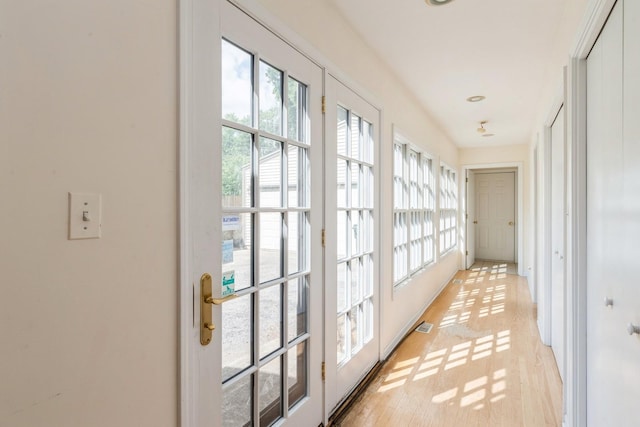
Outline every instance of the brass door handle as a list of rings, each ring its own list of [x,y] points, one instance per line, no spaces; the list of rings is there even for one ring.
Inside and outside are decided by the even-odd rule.
[[[204,302],[208,304],[220,305],[230,300],[237,298],[237,295],[233,294],[222,298],[217,299],[210,296],[206,298]]]
[[[515,225],[514,224],[514,222],[513,221],[509,221],[508,225],[511,226]]]
[[[200,325],[200,340],[202,345],[205,346],[211,343],[213,332],[216,328],[212,318],[212,305],[219,305],[237,297],[235,294],[229,295],[225,297],[217,299],[212,297],[212,278],[210,274],[205,273],[201,276],[200,283],[200,312],[201,316]]]
[[[212,278],[210,274],[205,273],[201,276],[200,283],[200,289],[201,293],[200,300],[200,337],[201,345],[206,346],[211,342],[213,333],[215,326],[212,319],[212,305],[206,301],[212,298]]]
[[[478,224],[478,222],[479,221],[475,220],[474,219],[473,224]]]

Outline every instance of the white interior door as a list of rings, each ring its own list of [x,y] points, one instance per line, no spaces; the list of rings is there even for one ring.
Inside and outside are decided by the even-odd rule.
[[[475,246],[476,244],[475,239],[476,227],[475,220],[476,215],[475,204],[475,173],[471,170],[467,170],[466,173],[466,221],[466,264],[465,268],[469,269],[475,262]]]
[[[639,215],[640,209],[640,133],[637,124],[640,113],[640,27],[636,24],[640,18],[640,2],[632,1],[618,1],[587,60],[587,328],[587,425],[638,426],[637,404],[640,393],[640,340],[639,335],[629,335],[628,325],[640,325],[640,287],[637,280],[637,248],[640,237]]]
[[[565,173],[566,169],[565,152],[566,152],[564,106],[559,111],[551,129],[551,242],[552,248],[551,263],[551,344],[561,377],[564,381],[565,376],[566,314],[565,243],[566,199],[565,195],[566,181]]]
[[[515,172],[478,173],[475,177],[476,194],[475,198],[476,210],[476,249],[475,256],[479,259],[515,262]]]
[[[294,426],[319,424],[323,421],[321,364],[323,345],[322,322],[322,247],[321,243],[322,211],[322,70],[272,33],[229,2],[194,2],[193,33],[204,32],[193,40],[193,78],[188,126],[188,181],[190,190],[186,224],[190,237],[186,252],[193,292],[193,333],[190,345],[192,377],[187,389],[192,397],[189,426],[266,426],[278,423]]]
[[[378,170],[376,165],[379,129],[379,111],[330,75],[326,77],[326,92],[325,207],[326,248],[325,289],[326,313],[325,317],[326,337],[326,412],[331,413],[339,402],[354,388],[379,359],[379,320],[377,202]]]

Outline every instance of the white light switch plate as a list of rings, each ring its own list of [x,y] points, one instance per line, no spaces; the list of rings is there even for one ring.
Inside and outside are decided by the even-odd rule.
[[[88,239],[101,237],[101,194],[73,193],[69,193],[69,239]]]

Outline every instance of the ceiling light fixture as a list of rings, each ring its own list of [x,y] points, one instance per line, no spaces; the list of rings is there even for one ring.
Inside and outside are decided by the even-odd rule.
[[[454,0],[426,0],[424,1],[428,4],[426,5],[437,6],[438,6],[446,4],[451,2]]]
[[[495,135],[492,133],[486,133],[481,136],[483,137],[492,137]]]
[[[477,132],[482,134],[486,132],[486,128],[485,130],[484,125],[485,123],[486,125],[487,121],[482,121],[480,122],[480,126],[481,127],[477,128]]]
[[[485,96],[480,95],[476,95],[474,96],[468,97],[466,100],[469,102],[473,102],[471,103],[483,101],[485,98]]]

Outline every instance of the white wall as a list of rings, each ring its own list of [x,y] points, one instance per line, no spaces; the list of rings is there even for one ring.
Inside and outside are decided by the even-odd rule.
[[[177,116],[177,0],[64,1],[2,2],[0,17],[0,300],[0,425],[15,427],[56,426],[176,426],[178,403],[178,363]],[[99,240],[67,240],[67,191],[102,193],[103,200],[103,237]]]
[[[330,72],[338,72],[339,77],[345,76],[345,82],[370,95],[370,100],[383,109],[381,156],[378,160],[381,167],[381,201],[382,211],[381,258],[382,262],[381,281],[382,290],[381,345],[383,356],[394,347],[398,340],[422,312],[426,304],[433,299],[459,266],[459,252],[452,252],[424,273],[415,277],[408,285],[394,293],[392,274],[392,159],[393,125],[397,126],[407,138],[431,154],[455,168],[459,165],[457,148],[431,120],[412,94],[363,40],[328,2],[316,1],[261,0],[262,5],[279,21],[295,32],[310,46],[331,64],[325,64]]]

